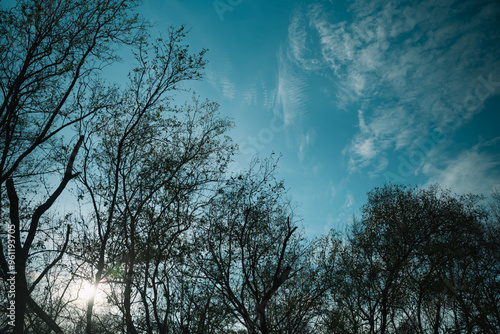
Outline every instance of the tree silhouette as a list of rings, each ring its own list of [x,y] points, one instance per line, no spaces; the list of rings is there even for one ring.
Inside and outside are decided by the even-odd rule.
[[[492,296],[482,292],[477,294],[477,289],[490,289],[495,278],[480,268],[484,260],[488,259],[489,264],[493,264],[491,256],[496,252],[485,240],[487,233],[485,222],[486,214],[479,204],[480,197],[469,195],[458,196],[434,186],[428,189],[408,188],[403,186],[387,185],[382,188],[376,188],[369,193],[368,202],[362,209],[362,218],[355,221],[344,245],[344,249],[331,284],[333,301],[330,322],[331,330],[346,330],[351,332],[394,333],[404,330],[417,333],[467,331],[495,332],[491,322],[495,317],[491,311],[499,306],[486,300]]]

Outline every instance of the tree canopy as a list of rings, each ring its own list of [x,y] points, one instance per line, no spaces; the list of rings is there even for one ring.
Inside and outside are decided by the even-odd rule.
[[[0,10],[0,223],[0,310],[1,333],[373,333],[497,333],[500,328],[500,197],[495,195],[491,208],[484,207],[482,198],[474,195],[459,196],[436,186],[425,189],[390,184],[371,191],[361,213],[344,235],[334,231],[311,241],[305,236],[284,182],[277,178],[278,158],[255,159],[246,170],[232,171],[230,167],[238,146],[227,135],[234,123],[220,114],[218,103],[196,96],[178,105],[174,93],[189,89],[189,83],[202,78],[206,62],[206,49],[194,51],[186,44],[186,27],[171,27],[162,38],[153,39],[147,35],[152,26],[136,14],[137,0],[20,0],[12,9]],[[117,85],[106,81],[103,69],[117,61],[122,50],[131,50],[136,65],[130,69],[127,82]]]

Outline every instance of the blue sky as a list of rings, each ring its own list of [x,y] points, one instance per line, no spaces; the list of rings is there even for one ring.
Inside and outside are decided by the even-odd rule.
[[[171,25],[186,24],[191,30],[188,40],[193,49],[209,48],[205,80],[192,86],[198,95],[220,102],[222,114],[232,118],[237,125],[230,135],[242,149],[234,168],[246,168],[254,153],[263,158],[274,152],[281,155],[279,175],[290,189],[289,193],[308,232],[315,236],[333,228],[341,231],[366,200],[366,192],[388,181],[423,186],[437,182],[459,193],[472,192],[488,195],[500,182],[500,3],[493,1],[436,0],[430,1],[292,1],[230,0],[212,1],[190,0],[144,0],[143,13],[161,31]]]

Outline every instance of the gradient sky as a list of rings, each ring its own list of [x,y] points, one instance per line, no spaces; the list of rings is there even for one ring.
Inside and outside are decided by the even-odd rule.
[[[500,184],[500,5],[498,1],[465,0],[403,1],[355,1],[191,0],[144,0],[143,14],[155,23],[158,31],[165,31],[169,25],[186,24],[191,30],[188,41],[193,49],[209,48],[207,58],[209,62],[204,80],[191,86],[199,95],[220,102],[222,114],[232,118],[236,126],[231,135],[241,150],[234,168],[246,168],[254,153],[263,158],[274,152],[281,155],[279,175],[290,189],[289,195],[298,206],[296,211],[309,233],[316,236],[332,228],[343,230],[351,218],[366,201],[366,192],[389,181],[424,186],[438,182],[458,193],[473,192],[487,195]]]

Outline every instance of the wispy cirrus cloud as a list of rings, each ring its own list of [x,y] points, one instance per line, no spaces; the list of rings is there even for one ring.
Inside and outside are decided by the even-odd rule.
[[[314,129],[308,129],[308,131],[304,134],[300,135],[298,138],[299,145],[298,156],[299,160],[302,161],[305,159],[306,153],[307,148],[311,146],[313,144],[314,140],[315,133]]]
[[[318,59],[319,54],[316,50],[315,40],[315,36],[312,36],[309,30],[307,22],[307,18],[303,12],[296,9],[292,16],[288,29],[288,48],[287,52],[290,53],[289,59],[305,69],[310,70],[317,70],[322,68],[321,59]]]
[[[478,87],[481,78],[493,75],[497,82],[500,75],[500,30],[492,28],[487,35],[483,33],[487,25],[498,28],[497,19],[500,12],[500,3],[493,1],[421,1],[417,2],[395,1],[373,1],[357,0],[351,6],[352,21],[338,21],[325,1],[318,1],[309,7],[306,15],[296,13],[290,24],[289,32],[290,48],[295,51],[291,53],[306,71],[316,70],[319,65],[332,79],[337,98],[337,107],[345,109],[357,108],[363,111],[358,114],[359,130],[344,151],[348,158],[350,172],[366,168],[380,171],[388,164],[385,155],[388,150],[410,151],[432,131],[451,134],[483,109],[484,99],[477,99],[478,88],[484,94],[500,94],[500,89],[487,91],[487,87]],[[316,47],[321,51],[317,59],[307,59],[305,55],[313,55],[307,42],[314,39],[316,35],[318,41]]]
[[[244,102],[249,105],[256,104],[257,102],[258,91],[256,86],[255,82],[251,82],[245,91],[242,95]]]
[[[268,86],[262,77],[262,73],[257,73],[254,77],[250,79],[248,84],[242,93],[243,102],[244,102],[248,105],[261,105],[267,110],[271,110],[274,106],[274,99],[272,91]]]
[[[307,87],[307,82],[304,78],[303,75],[296,71],[294,67],[290,62],[288,57],[282,49],[278,54],[278,69],[277,88],[275,94],[275,99],[274,103],[275,107],[275,112],[281,112],[285,127],[289,127],[295,123],[300,119],[306,108],[307,96],[305,90]]]
[[[427,184],[439,183],[443,186],[453,188],[454,191],[461,193],[489,194],[493,188],[500,186],[500,173],[497,168],[500,167],[500,154],[493,154],[485,149],[492,146],[497,146],[496,152],[500,152],[500,136],[492,140],[482,143],[476,145],[470,149],[462,151],[458,156],[447,159],[447,161],[439,161],[444,167],[434,167],[439,163],[433,164],[428,164],[424,171],[429,177]]]
[[[226,55],[220,67],[216,68],[211,65],[208,66],[207,71],[207,80],[211,86],[222,93],[225,98],[231,99],[235,99],[237,91],[236,85],[232,77],[234,73],[232,63]]]

